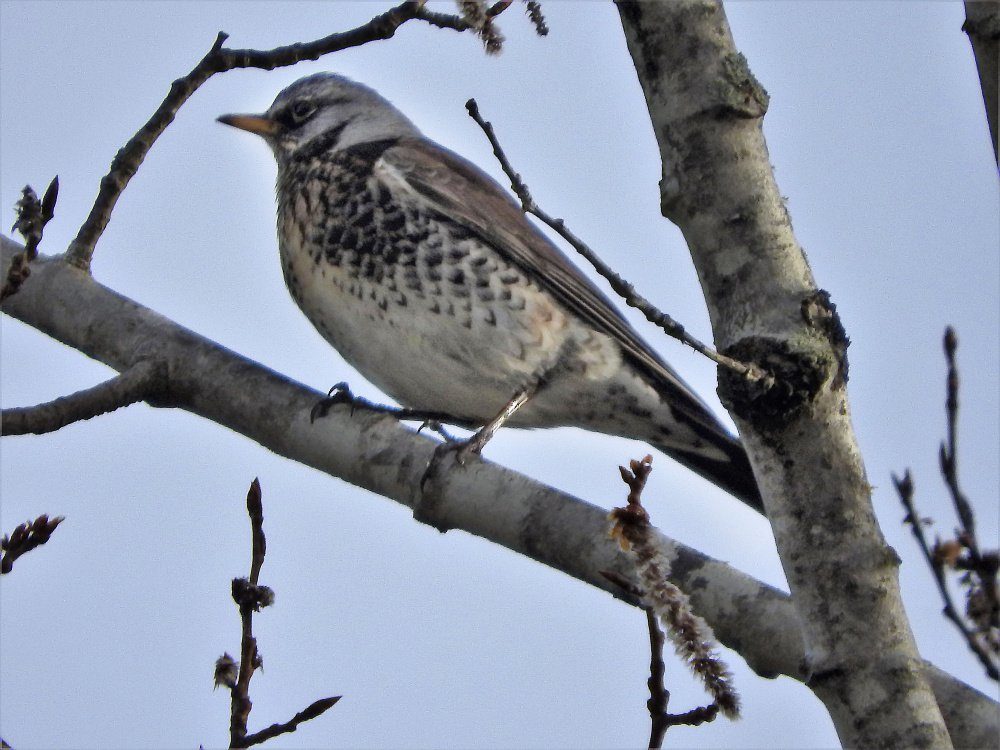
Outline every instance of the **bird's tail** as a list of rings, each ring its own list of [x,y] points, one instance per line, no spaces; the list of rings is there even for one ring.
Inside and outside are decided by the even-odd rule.
[[[685,450],[675,445],[667,445],[652,443],[654,447],[736,497],[758,512],[765,513],[759,489],[750,464],[744,449],[736,439],[720,435],[713,443],[713,447],[724,453],[725,458],[720,458],[700,452],[695,449]]]

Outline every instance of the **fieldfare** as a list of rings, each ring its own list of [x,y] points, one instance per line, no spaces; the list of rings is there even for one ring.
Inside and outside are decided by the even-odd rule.
[[[511,196],[479,168],[424,136],[410,120],[374,90],[333,73],[306,76],[284,89],[263,115],[225,115],[220,122],[263,136],[277,159],[278,238],[282,270],[290,293],[312,324],[359,372],[402,405],[421,412],[449,415],[458,423],[498,426],[498,415],[509,416],[508,424],[523,427],[571,426],[643,440],[759,510],[762,502],[745,452],[700,399],[644,341],[602,293],[527,219]]]

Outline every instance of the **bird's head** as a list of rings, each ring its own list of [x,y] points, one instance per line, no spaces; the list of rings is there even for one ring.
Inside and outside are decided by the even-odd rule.
[[[419,130],[396,108],[373,89],[334,73],[319,73],[298,80],[279,93],[271,107],[263,114],[232,114],[219,117],[220,122],[262,136],[274,152],[279,164],[290,159],[305,146],[322,142],[324,151],[337,151],[352,145],[385,139],[420,135]]]

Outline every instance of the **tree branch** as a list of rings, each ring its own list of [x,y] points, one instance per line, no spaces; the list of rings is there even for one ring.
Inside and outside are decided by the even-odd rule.
[[[934,550],[927,540],[923,528],[925,519],[919,515],[914,502],[914,485],[910,471],[906,469],[902,478],[892,475],[894,485],[906,512],[904,522],[909,524],[919,547],[934,577],[936,585],[943,602],[943,615],[954,624],[963,637],[970,649],[980,661],[989,677],[996,679],[1000,676],[991,656],[964,620],[955,604],[945,578],[943,562],[934,554]]]
[[[1000,3],[995,0],[965,0],[966,20],[961,28],[968,34],[977,65],[991,138],[996,161],[1000,166],[1000,154],[998,140],[998,83],[1000,72]]]
[[[226,652],[216,663],[216,685],[224,684],[229,687],[231,695],[230,748],[247,748],[282,734],[294,732],[301,723],[318,717],[340,700],[340,696],[323,698],[314,702],[285,722],[273,724],[253,734],[248,734],[247,728],[249,716],[253,705],[249,695],[249,686],[254,673],[262,664],[252,626],[254,613],[274,603],[274,593],[269,587],[259,585],[259,576],[266,552],[266,540],[263,528],[263,507],[259,480],[255,477],[247,493],[247,509],[251,524],[252,540],[251,569],[250,578],[235,578],[232,583],[232,595],[239,609],[241,620],[241,658],[238,666]]]
[[[706,690],[713,697],[713,705],[732,720],[739,718],[740,700],[733,684],[732,675],[716,649],[715,637],[709,625],[694,612],[687,594],[679,587],[669,581],[670,563],[660,552],[648,513],[641,503],[641,495],[651,469],[652,457],[647,455],[642,461],[630,461],[630,468],[619,467],[622,478],[630,488],[626,507],[613,509],[609,517],[612,522],[611,534],[634,560],[644,603],[654,611],[677,655],[702,682]]]
[[[168,363],[172,404],[244,435],[276,453],[414,508],[419,497],[418,483],[437,443],[404,427],[392,417],[357,409],[352,416],[349,404],[332,410],[327,418],[312,424],[308,415],[322,395],[211,342],[99,284],[93,278],[51,258],[39,258],[32,283],[0,307],[7,314],[115,369],[124,370],[151,353]],[[442,529],[459,529],[501,545],[637,605],[637,599],[605,578],[600,571],[612,571],[631,580],[633,566],[607,535],[607,511],[481,459],[470,459],[464,468],[442,476],[435,487],[438,493],[430,523]],[[787,595],[659,533],[656,541],[671,565],[671,581],[690,592],[693,605],[711,625],[721,643],[735,649],[758,674],[771,677],[782,674],[804,681],[804,652],[798,618]],[[943,706],[957,745],[988,746],[1000,730],[997,703],[929,664],[925,667]],[[22,247],[0,236],[0,258],[5,264]]]
[[[957,430],[959,399],[959,377],[956,360],[958,341],[956,332],[949,325],[944,334],[944,346],[948,369],[946,402],[947,438],[939,448],[940,467],[960,524],[956,539],[929,545],[923,528],[926,520],[916,510],[914,499],[914,484],[910,471],[906,470],[902,478],[893,475],[892,479],[906,512],[904,522],[908,524],[931,570],[944,604],[943,613],[958,629],[971,650],[980,661],[989,677],[995,680],[1000,679],[998,664],[1000,649],[996,643],[1000,605],[997,600],[997,551],[983,553],[977,540],[974,512],[959,483],[957,465]],[[978,627],[971,629],[954,603],[945,574],[945,567],[964,568],[963,582],[967,589],[967,612]],[[962,550],[968,551],[963,559]],[[971,616],[974,611],[979,617]]]
[[[769,98],[737,50],[721,3],[714,0],[680,0],[668,3],[618,2],[619,12],[659,146],[663,172],[660,188],[661,212],[684,233],[708,304],[716,344],[725,355],[757,364],[774,375],[778,387],[767,389],[720,368],[720,396],[735,420],[757,477],[784,569],[802,625],[810,674],[808,685],[826,705],[843,744],[852,747],[950,747],[950,740],[932,691],[928,687],[900,595],[897,558],[882,536],[870,501],[871,490],[850,421],[846,390],[848,341],[827,292],[817,288],[775,182],[762,129]]]
[[[0,434],[7,436],[53,432],[71,423],[89,419],[141,401],[163,396],[168,381],[165,364],[158,361],[140,360],[120,374],[100,384],[36,406],[4,409],[0,418]]]
[[[490,142],[495,156],[511,183],[511,188],[520,201],[524,212],[533,215],[552,229],[590,263],[597,273],[603,277],[626,304],[642,312],[647,320],[660,328],[667,334],[692,348],[717,364],[753,381],[760,381],[765,388],[773,387],[773,377],[756,365],[745,363],[719,353],[687,332],[684,326],[657,308],[646,298],[638,293],[632,284],[624,279],[601,259],[591,248],[567,228],[563,220],[552,216],[538,206],[519,173],[514,170],[502,148],[491,124],[482,118],[475,100],[470,98],[465,105],[468,113],[481,128]]]
[[[422,0],[407,0],[352,30],[334,33],[312,42],[291,44],[267,50],[231,49],[222,46],[229,36],[220,31],[207,53],[190,72],[172,83],[168,94],[151,117],[114,157],[109,172],[102,178],[98,196],[87,219],[68,248],[67,260],[83,269],[89,269],[97,242],[105,230],[118,199],[142,163],[153,144],[174,119],[181,106],[213,75],[243,68],[273,69],[292,65],[301,61],[313,60],[330,53],[392,37],[400,26],[411,20],[420,20],[436,27],[462,31],[473,28],[460,17],[427,11]]]

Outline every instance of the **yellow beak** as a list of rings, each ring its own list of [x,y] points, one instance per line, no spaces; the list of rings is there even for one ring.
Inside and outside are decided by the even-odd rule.
[[[218,122],[265,137],[277,135],[281,129],[281,125],[277,122],[264,115],[246,114],[228,114],[217,118]]]

